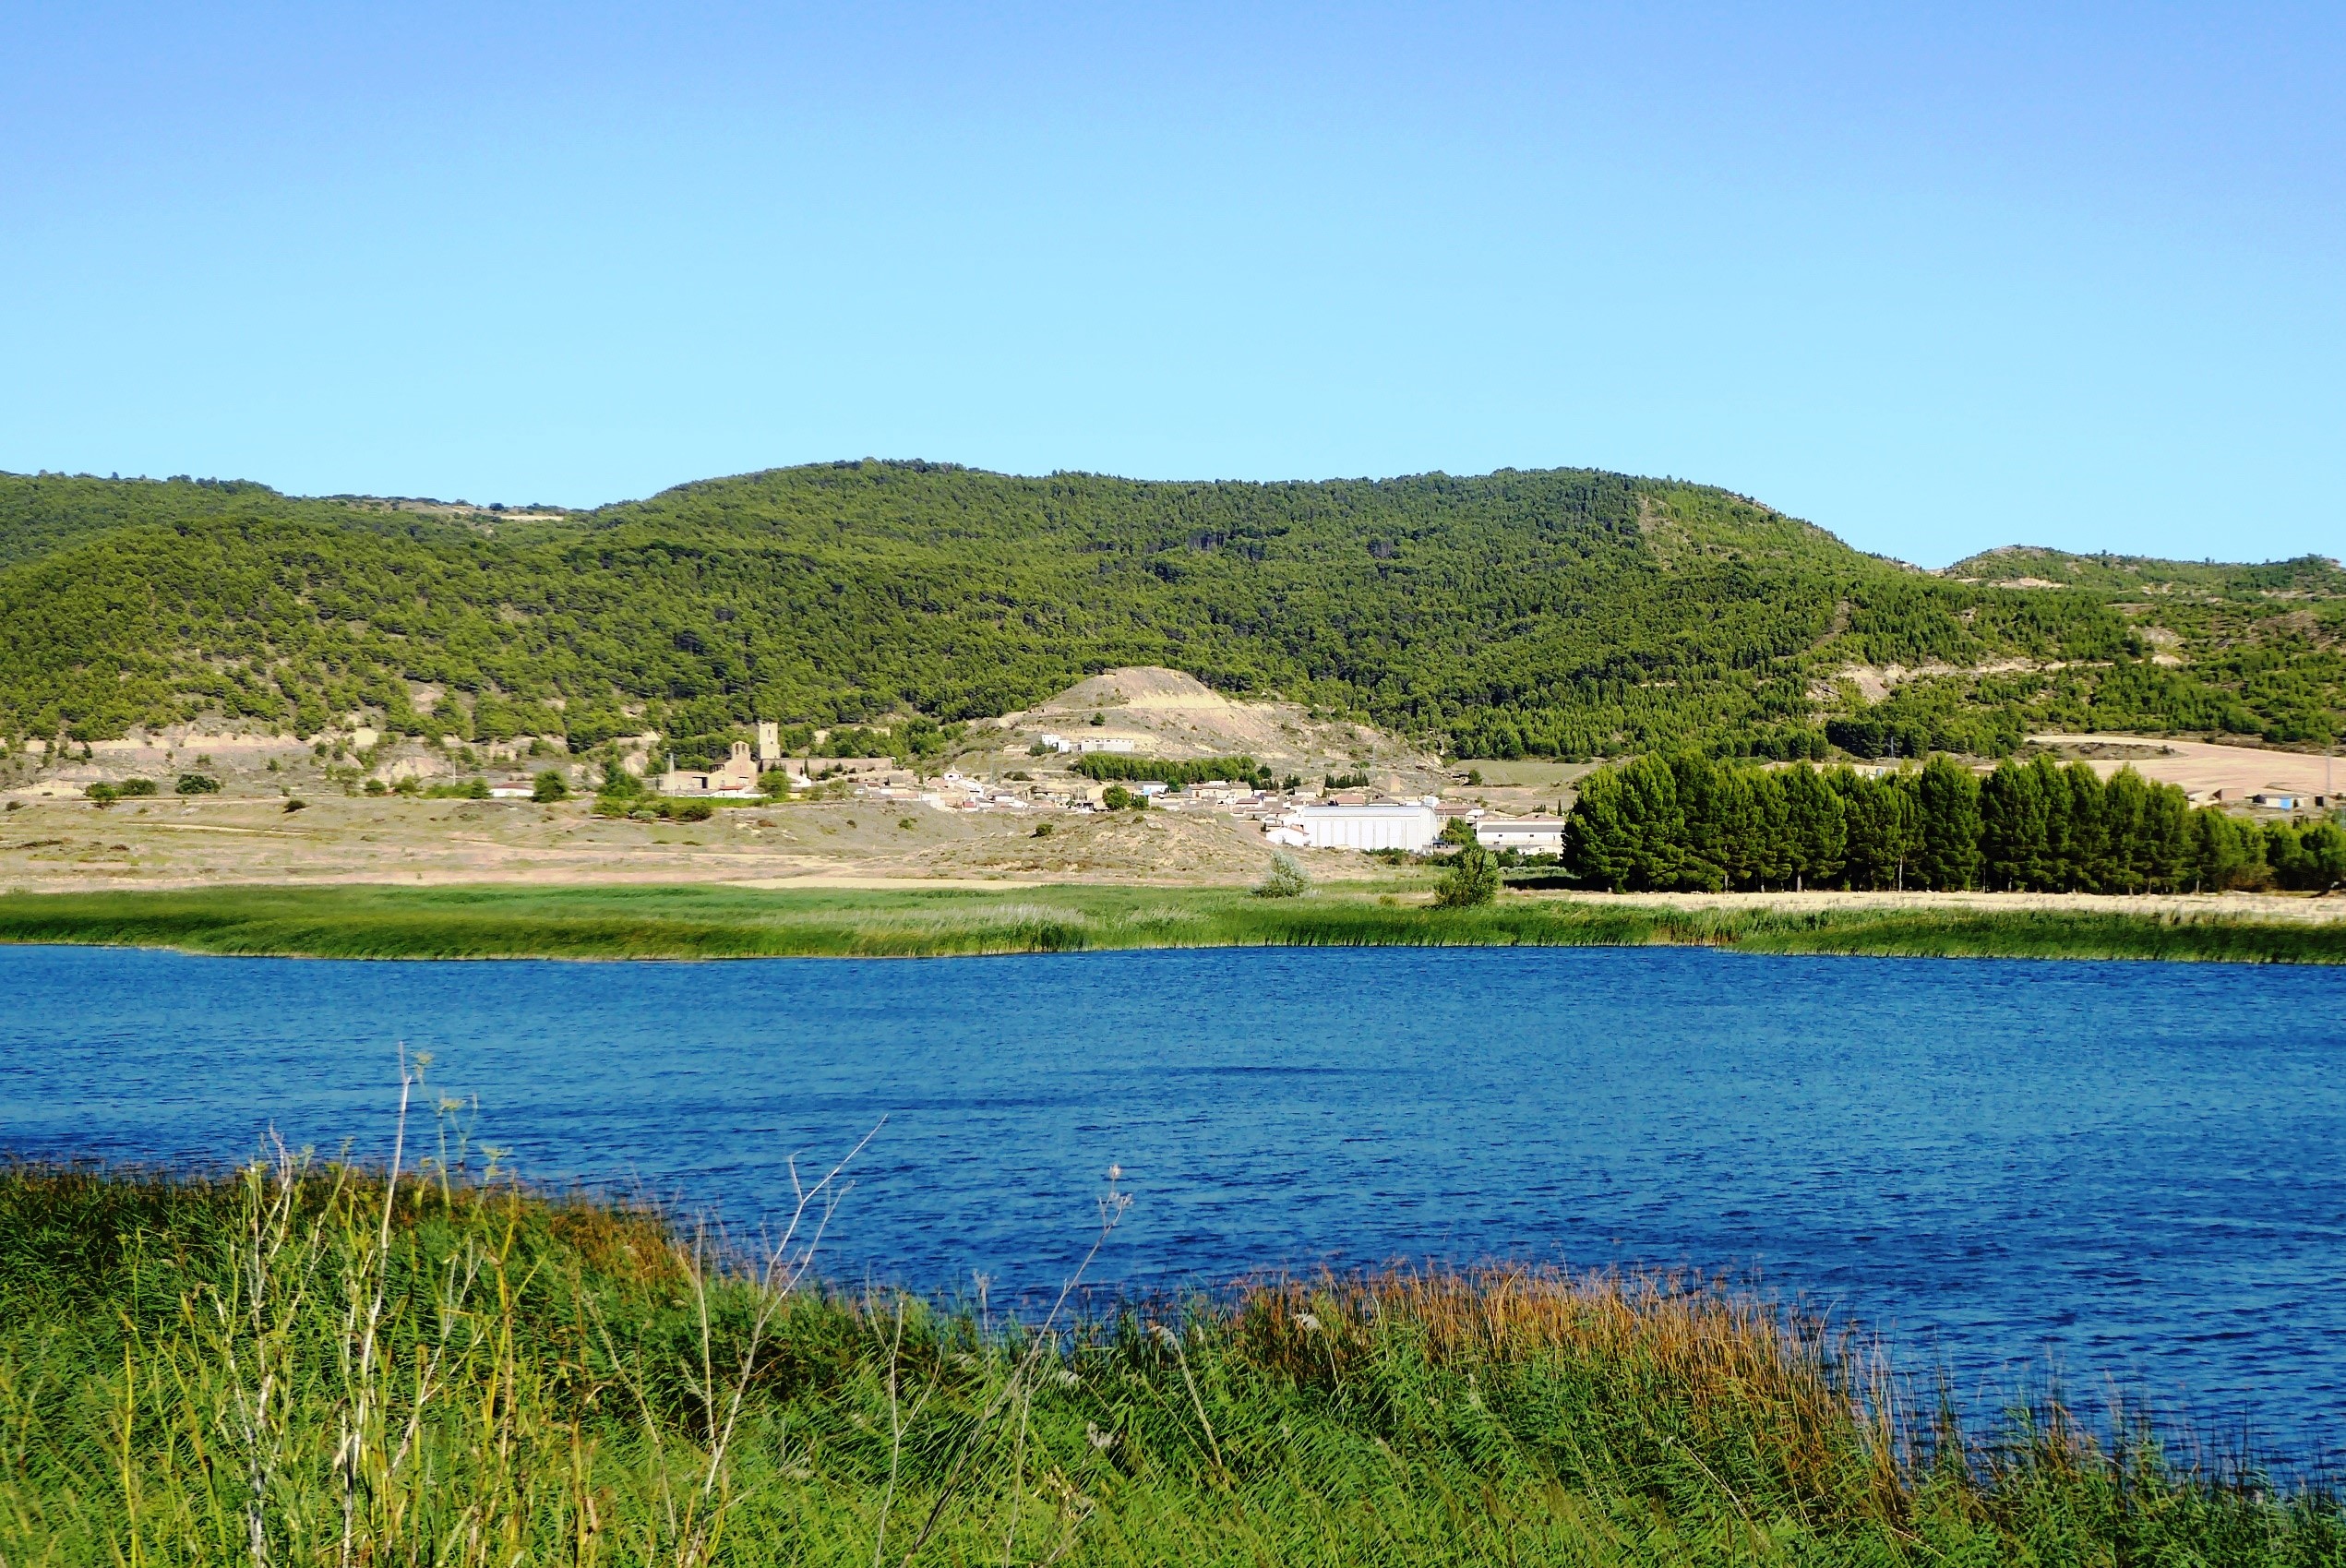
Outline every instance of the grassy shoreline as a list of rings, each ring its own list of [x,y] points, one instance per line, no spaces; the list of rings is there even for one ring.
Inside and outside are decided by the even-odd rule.
[[[11,1563],[2334,1563],[2346,1550],[2346,1512],[2333,1494],[2245,1469],[2201,1470],[2124,1418],[2108,1438],[2054,1404],[2016,1412],[1989,1435],[1908,1398],[1875,1354],[1831,1324],[1698,1283],[1501,1267],[1258,1283],[1218,1295],[1012,1319],[879,1287],[827,1288],[807,1241],[823,1189],[772,1255],[729,1255],[640,1208],[468,1182],[430,1166],[401,1179],[287,1157],[215,1177],[0,1166],[0,1558]],[[1124,1213],[1112,1184],[1102,1203],[1103,1236]]]
[[[1765,953],[2346,964],[2346,921],[2292,923],[2096,908],[1676,907],[1625,899],[1557,899],[1513,894],[1484,909],[1438,910],[1388,894],[1329,887],[1296,900],[1257,900],[1236,889],[1072,885],[1008,889],[760,890],[718,886],[441,886],[348,885],[10,894],[0,898],[0,942],[141,946],[222,955],[389,959],[546,958],[577,960],[955,956],[1216,946],[1707,946]]]

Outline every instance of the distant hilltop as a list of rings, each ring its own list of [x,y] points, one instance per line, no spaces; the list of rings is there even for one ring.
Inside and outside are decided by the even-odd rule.
[[[2007,545],[1986,551],[1950,565],[1939,574],[1956,581],[2010,588],[2085,587],[2117,592],[2153,593],[2217,602],[2247,598],[2299,598],[2328,601],[2346,594],[2346,570],[2337,559],[2315,555],[2255,565],[2178,561],[2106,553],[2078,554],[2029,545]]]
[[[1368,724],[1449,757],[1582,759],[1683,747],[1769,758],[2010,752],[2033,729],[2204,735],[2317,747],[2341,722],[2346,573],[2320,557],[2258,566],[2176,563],[2011,547],[1931,574],[1855,550],[1823,530],[1729,490],[1581,469],[1272,484],[1140,482],[1084,473],[1019,477],[936,463],[865,461],[790,468],[685,485],[643,500],[581,511],[399,498],[288,497],[252,482],[0,475],[0,737],[94,740],[196,720],[305,736],[340,725],[483,740],[555,737],[575,751],[657,730],[687,766],[713,766],[760,716],[805,729],[866,726],[873,745],[915,750],[944,726],[1022,712],[1101,671],[1146,665],[1183,672],[1221,695],[1284,700],[1311,723]]]

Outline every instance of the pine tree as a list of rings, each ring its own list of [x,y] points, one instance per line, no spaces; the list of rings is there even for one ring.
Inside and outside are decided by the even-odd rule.
[[[1794,854],[1787,804],[1778,773],[1772,772],[1754,772],[1741,775],[1742,789],[1747,801],[1751,833],[1750,863],[1752,882],[1763,891],[1788,886],[1794,879]]]
[[[2009,761],[1998,767],[1981,784],[1981,798],[1982,875],[1988,888],[2007,891],[2034,891],[2040,887],[2041,866],[2045,861],[2049,837],[2048,807],[2042,772],[2034,765]]]
[[[1944,756],[1933,756],[1917,777],[1916,793],[1920,820],[1920,842],[1914,865],[1925,886],[1941,891],[1970,888],[1978,871],[1981,825],[1980,785],[1971,772]]]
[[[2099,887],[2105,858],[2102,810],[2103,785],[2095,772],[2083,762],[2075,762],[2063,771],[2065,807],[2060,885],[2064,891],[2094,891]]]
[[[2346,883],[2346,832],[2334,821],[2322,821],[2310,824],[2299,835],[2300,855],[2309,874],[2306,884],[2312,891],[2328,892]]]
[[[2040,754],[2029,763],[2034,790],[2041,804],[2041,833],[2029,860],[2024,884],[2032,891],[2058,891],[2063,885],[2063,862],[2066,835],[2066,792],[2060,765],[2049,755]]]
[[[1671,887],[1693,891],[1722,891],[1735,882],[1747,827],[1744,812],[1730,774],[1702,754],[1689,752],[1671,758],[1670,768],[1683,830]]]
[[[2146,823],[2149,808],[2149,792],[2141,776],[2131,767],[2121,768],[2105,784],[2102,796],[2102,865],[2097,882],[2105,892],[2137,894],[2147,887],[2143,852]]]
[[[2191,856],[2190,824],[2191,808],[2184,792],[2173,784],[2159,784],[2149,785],[2136,862],[2148,888],[2161,891],[2176,891],[2186,885]]]
[[[2283,890],[2297,891],[2304,880],[2300,840],[2292,823],[2279,820],[2265,823],[2262,829],[2264,857],[2275,880]]]
[[[2320,820],[2298,828],[2285,821],[2268,822],[2264,830],[2266,856],[2275,879],[2284,890],[2304,892],[2327,892],[2346,880],[2346,833],[2334,823]]]
[[[1845,885],[1863,890],[1890,890],[1903,885],[1905,868],[1914,854],[1917,820],[1911,773],[1870,777],[1842,767],[1827,779],[1843,804],[1846,834],[1843,879]]]
[[[2190,827],[2190,872],[2195,890],[2213,892],[2255,885],[2263,876],[2262,838],[2252,827],[2218,809],[2204,808],[2192,813]]]
[[[1568,820],[1564,862],[1578,882],[1619,892],[1626,890],[1640,877],[1643,828],[1634,816],[1628,783],[1622,769],[1606,768],[1590,774],[1581,784],[1579,796]]]
[[[1825,887],[1840,873],[1846,854],[1848,832],[1841,797],[1814,769],[1802,762],[1778,775],[1795,887],[1803,889],[1810,880]]]
[[[1629,885],[1642,889],[1665,889],[1677,886],[1685,857],[1685,823],[1672,769],[1663,759],[1648,755],[1634,761],[1622,772],[1626,814],[1635,828],[1634,863]]]

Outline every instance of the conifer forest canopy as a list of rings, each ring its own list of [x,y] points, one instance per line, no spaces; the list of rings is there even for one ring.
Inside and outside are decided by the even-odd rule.
[[[363,711],[392,732],[478,739],[560,735],[576,749],[655,729],[688,756],[715,750],[757,717],[812,727],[874,724],[899,737],[1029,705],[1100,669],[1171,665],[1233,695],[1275,694],[1473,757],[1601,757],[1692,746],[1726,756],[2006,755],[2031,726],[2247,736],[2280,744],[2324,743],[2346,717],[2346,572],[2322,557],[2243,568],[2013,548],[1929,573],[1854,550],[1824,531],[1720,489],[1579,469],[1281,484],[1137,482],[1076,473],[1022,478],[933,463],[859,461],[712,479],[591,511],[513,511],[356,497],[293,498],[250,482],[0,475],[0,734],[91,740],[206,714],[309,735]],[[1869,702],[1854,669],[1922,670]]]

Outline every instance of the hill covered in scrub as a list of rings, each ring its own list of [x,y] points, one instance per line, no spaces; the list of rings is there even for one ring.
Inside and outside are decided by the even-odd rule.
[[[2031,725],[2233,732],[2299,743],[2328,735],[2346,688],[2346,600],[2306,563],[2232,571],[2283,574],[2272,590],[2165,594],[2106,573],[2060,587],[2010,587],[1918,570],[1853,550],[1824,531],[1720,489],[1576,469],[1285,484],[1137,482],[1080,473],[1022,478],[931,463],[866,461],[786,469],[699,483],[586,513],[285,496],[250,483],[0,476],[0,733],[94,739],[205,713],[312,733],[358,711],[407,734],[566,736],[575,748],[655,728],[692,756],[766,716],[803,728],[903,721],[898,733],[1013,711],[1113,665],[1166,664],[1233,694],[1276,694],[1472,756],[1596,756],[1690,744],[1783,757],[1938,748],[2000,754]]]

